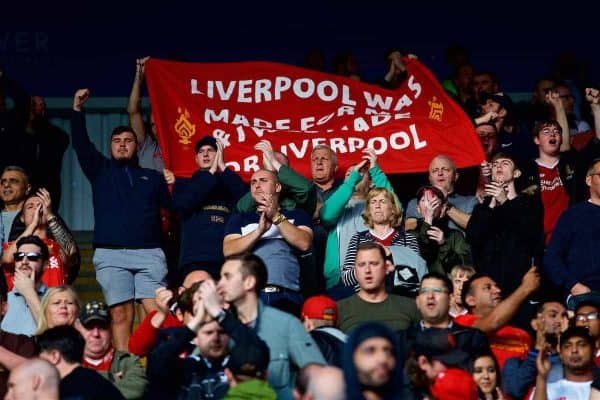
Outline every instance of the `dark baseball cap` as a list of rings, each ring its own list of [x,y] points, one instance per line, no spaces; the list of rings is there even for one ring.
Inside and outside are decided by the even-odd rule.
[[[108,306],[102,301],[98,301],[94,300],[89,302],[82,308],[79,319],[84,326],[93,321],[99,321],[107,324],[111,322],[110,312]]]
[[[230,351],[228,360],[226,367],[230,369],[234,375],[242,375],[257,378],[265,378],[270,359],[270,353],[269,348],[263,340],[256,338],[256,340],[245,342],[236,343]]]
[[[217,142],[215,138],[211,136],[207,135],[200,139],[198,141],[195,145],[195,153],[199,153],[198,152],[203,146],[207,145],[212,147],[216,150],[218,149],[217,146]]]
[[[448,366],[453,366],[462,364],[469,357],[468,353],[456,347],[456,343],[454,335],[448,329],[434,328],[428,328],[418,332],[416,336],[414,349],[417,356],[423,355],[430,359],[438,360]]]

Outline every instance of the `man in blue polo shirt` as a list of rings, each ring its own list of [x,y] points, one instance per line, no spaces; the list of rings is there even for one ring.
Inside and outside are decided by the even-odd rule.
[[[279,208],[279,197],[282,187],[276,174],[268,170],[259,170],[253,174],[250,184],[251,194],[257,205],[256,212],[243,213],[233,216],[229,221],[225,231],[223,250],[225,257],[250,251],[264,260],[268,270],[268,282],[261,294],[261,298],[265,303],[292,313],[298,316],[302,301],[302,297],[299,291],[299,277],[300,267],[296,253],[305,251],[310,248],[313,235],[310,216],[300,209],[283,210]]]

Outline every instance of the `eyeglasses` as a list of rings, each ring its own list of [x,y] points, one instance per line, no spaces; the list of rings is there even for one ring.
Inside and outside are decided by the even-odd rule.
[[[17,261],[22,261],[26,256],[29,261],[33,261],[34,262],[39,261],[42,255],[41,253],[35,252],[16,252],[14,255],[14,260]]]
[[[545,136],[560,136],[561,134],[561,132],[557,129],[552,130],[548,129],[545,129],[540,132],[540,133]]]
[[[448,290],[444,288],[436,287],[424,287],[419,289],[419,294],[427,294],[431,292],[435,294],[448,293]]]
[[[579,322],[583,322],[590,321],[598,319],[599,315],[599,313],[597,312],[590,312],[592,313],[584,314],[576,314],[575,316],[575,320]]]

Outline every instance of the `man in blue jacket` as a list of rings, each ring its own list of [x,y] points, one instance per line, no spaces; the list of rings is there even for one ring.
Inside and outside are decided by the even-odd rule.
[[[96,278],[101,285],[106,302],[110,307],[114,346],[118,350],[127,350],[127,343],[131,332],[134,314],[134,300],[140,300],[147,313],[157,308],[153,297],[157,288],[164,286],[167,270],[166,259],[161,247],[161,230],[160,207],[170,208],[170,197],[164,177],[156,171],[139,167],[137,157],[137,139],[131,127],[117,127],[112,131],[110,147],[111,157],[107,157],[97,150],[88,136],[82,107],[89,97],[89,89],[80,89],[74,94],[72,124],[72,143],[82,169],[92,186],[95,224],[93,244],[95,251],[93,260],[96,271]]]
[[[199,169],[189,178],[177,178],[173,188],[173,199],[174,207],[181,212],[182,228],[179,264],[181,281],[190,272],[196,270],[204,270],[210,273],[214,279],[219,279],[219,271],[223,261],[222,245],[225,227],[230,217],[236,202],[248,190],[247,186],[237,174],[226,167],[224,161],[224,145],[211,136],[204,136],[195,145],[195,160]]]

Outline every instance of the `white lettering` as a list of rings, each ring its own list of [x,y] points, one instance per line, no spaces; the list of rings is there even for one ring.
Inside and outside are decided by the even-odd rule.
[[[287,77],[276,77],[275,81],[274,92],[274,99],[276,100],[280,100],[281,98],[281,93],[285,92],[291,88],[291,79]]]
[[[256,85],[255,102],[260,104],[261,100],[262,102],[261,97],[263,97],[265,102],[271,101],[271,94],[269,90],[271,87],[271,81],[268,79],[259,79],[261,80],[257,80]]]
[[[385,138],[381,137],[373,137],[368,140],[367,147],[369,148],[373,148],[376,154],[380,155],[380,154],[384,153],[387,149],[387,142]],[[377,142],[380,145],[376,145]]]
[[[422,89],[421,85],[417,82],[414,81],[414,77],[415,76],[411,75],[408,80],[408,86],[411,91],[415,92],[414,97],[415,99],[419,97],[421,93]]]
[[[348,151],[347,149],[343,138],[332,138],[330,142],[330,147],[332,151],[338,154],[342,153],[346,153]]]
[[[347,141],[348,141],[348,144],[349,152],[352,153],[356,152],[357,149],[361,149],[364,148],[364,140],[361,138],[353,137],[349,137]]]
[[[334,82],[328,80],[320,82],[317,86],[317,95],[321,100],[329,102],[335,100],[338,96],[338,88]],[[328,96],[326,93],[326,88],[329,88],[331,92]]]
[[[309,98],[315,92],[315,87],[314,83],[311,79],[307,78],[302,78],[295,81],[294,80],[293,89],[295,95],[300,98]],[[303,84],[306,85],[306,90],[302,89]]]
[[[236,81],[234,81],[230,82],[226,91],[224,90],[223,83],[222,81],[216,81],[216,88],[219,95],[220,100],[229,100],[234,90],[236,83]]]
[[[409,127],[413,140],[414,147],[417,151],[418,150],[426,146],[427,146],[427,141],[422,141],[419,139],[415,124],[411,124]]]
[[[351,99],[350,96],[350,89],[348,85],[342,85],[342,103],[347,105],[354,106],[356,105],[356,101]]]
[[[409,106],[412,104],[412,100],[406,95],[403,95],[398,101],[394,109],[394,111],[398,111],[407,106]]]
[[[257,155],[253,155],[244,159],[244,171],[246,172],[251,171],[255,172],[259,170],[261,168],[258,164],[258,157]]]
[[[199,90],[198,89],[198,83],[196,79],[191,79],[191,94],[204,94]]]
[[[225,123],[228,123],[229,116],[229,112],[228,109],[225,109],[221,110],[217,115],[215,111],[210,109],[206,109],[205,112],[205,123],[209,124],[212,122],[217,122],[221,121]]]
[[[385,96],[385,101],[380,94],[376,94],[372,95],[370,92],[364,91],[363,94],[366,101],[369,107],[379,108],[380,109],[389,110],[392,104],[393,98],[389,96]]]
[[[311,117],[305,117],[300,120],[300,130],[302,131],[306,131],[310,129],[308,128],[314,127],[315,123],[314,124],[315,118],[316,117]]]
[[[252,88],[251,86],[253,82],[252,80],[242,80],[238,82],[238,102],[241,103],[251,103],[252,101],[251,92],[252,94]],[[249,96],[245,97],[247,96],[245,95],[251,95]]]

